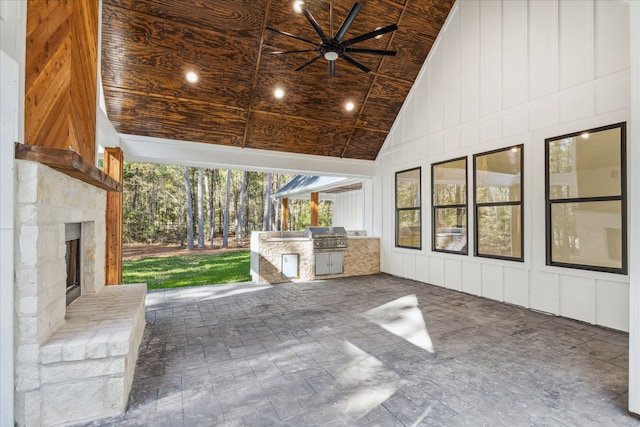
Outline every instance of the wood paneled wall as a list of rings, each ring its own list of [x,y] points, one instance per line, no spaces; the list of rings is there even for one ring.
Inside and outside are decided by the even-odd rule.
[[[32,145],[66,150],[70,148],[91,163],[95,163],[95,146],[98,20],[99,7],[98,0],[28,0],[27,12],[26,68],[25,95],[25,143]]]

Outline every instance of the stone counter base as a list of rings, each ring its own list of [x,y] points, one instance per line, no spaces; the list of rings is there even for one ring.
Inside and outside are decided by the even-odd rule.
[[[313,250],[313,243],[310,239],[298,238],[279,238],[280,232],[253,232],[251,238],[251,272],[253,281],[260,284],[288,282],[297,279],[302,281],[375,274],[380,272],[380,238],[368,237],[348,237],[348,249],[344,252],[344,272],[336,275],[315,275],[315,254]],[[287,278],[282,276],[282,254],[299,254],[298,263],[299,271],[298,278]]]

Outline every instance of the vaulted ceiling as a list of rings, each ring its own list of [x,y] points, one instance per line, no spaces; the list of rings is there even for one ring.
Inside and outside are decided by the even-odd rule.
[[[329,76],[328,61],[321,57],[300,71],[293,71],[315,56],[316,52],[273,55],[268,52],[314,48],[312,44],[266,29],[270,27],[314,41],[321,40],[305,15],[293,12],[293,0],[103,0],[102,35],[102,77],[108,116],[120,133],[239,147],[368,160],[375,159],[455,0],[361,0],[362,8],[343,40],[349,39],[395,23],[399,30],[358,43],[357,48],[396,50],[397,56],[382,56],[353,53],[352,57],[373,71],[367,73],[341,58],[336,60],[335,78]],[[334,34],[353,6],[351,0],[305,0],[305,6],[325,33]],[[186,82],[185,73],[190,70],[200,74],[196,84]],[[285,95],[281,100],[274,97],[275,88],[283,88]],[[356,106],[350,113],[344,109],[348,100]],[[333,11],[333,32],[330,23],[330,5]]]

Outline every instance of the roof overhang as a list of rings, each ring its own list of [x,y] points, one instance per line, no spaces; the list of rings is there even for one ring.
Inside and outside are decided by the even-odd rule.
[[[217,145],[125,134],[120,134],[120,146],[123,151],[127,161],[179,165],[195,167],[259,171],[266,172],[347,177],[352,178],[372,178],[375,174],[375,165],[374,161],[300,154],[245,148],[229,147]]]
[[[289,199],[310,199],[312,193],[319,193],[319,200],[334,200],[336,194],[345,191],[355,191],[362,188],[362,178],[330,177],[320,177],[317,181],[311,184],[293,188],[290,190],[280,191],[271,197],[278,199],[288,198]]]

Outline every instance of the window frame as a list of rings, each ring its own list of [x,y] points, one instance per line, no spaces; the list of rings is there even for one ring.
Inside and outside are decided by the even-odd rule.
[[[626,121],[614,124],[570,133],[545,139],[545,155],[544,159],[545,165],[545,227],[546,265],[550,266],[628,275],[628,239],[627,184],[626,126]],[[593,133],[620,128],[620,196],[597,196],[556,199],[550,199],[550,169],[549,165],[550,143],[565,138],[573,138],[584,133]],[[621,205],[621,268],[552,261],[552,255],[553,245],[552,208],[554,204],[582,203],[587,202],[609,202],[618,200]]]
[[[496,259],[509,261],[524,262],[525,257],[524,230],[525,226],[524,219],[525,218],[524,211],[524,143],[475,154],[473,156],[473,184],[474,224],[474,256],[478,257]],[[508,151],[516,148],[520,149],[520,201],[477,203],[477,188],[478,184],[477,169],[477,158],[489,155]],[[489,254],[484,254],[479,252],[479,225],[478,218],[479,208],[486,207],[498,207],[501,206],[520,206],[520,257],[514,257]]]
[[[469,211],[468,207],[469,203],[468,192],[468,157],[466,156],[456,158],[430,164],[431,166],[431,192],[432,234],[431,243],[432,251],[462,255],[468,255],[469,241],[469,236],[468,232],[469,226]],[[443,164],[456,162],[464,160],[465,164],[465,176],[464,180],[465,192],[465,204],[436,205],[434,201],[435,181],[435,168]],[[465,250],[458,251],[443,249],[438,249],[436,246],[437,235],[436,230],[436,212],[440,209],[456,209],[458,208],[464,208],[466,213],[466,219],[465,230],[467,242]]]
[[[415,167],[395,172],[394,201],[395,199],[395,247],[399,248],[417,250],[422,250],[422,202],[422,166]],[[418,170],[418,184],[419,206],[400,208],[398,206],[398,176],[403,173],[415,171]],[[419,245],[415,246],[399,245],[399,218],[401,212],[407,212],[409,211],[417,211],[418,213],[420,233],[419,234]]]

